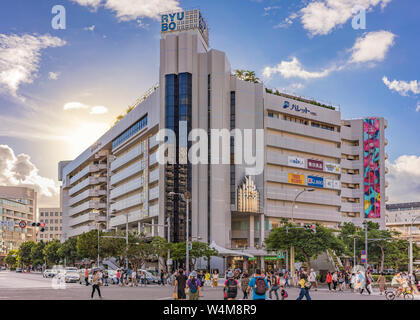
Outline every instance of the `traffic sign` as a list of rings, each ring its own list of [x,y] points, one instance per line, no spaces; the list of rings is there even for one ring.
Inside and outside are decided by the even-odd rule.
[[[362,258],[361,261],[362,264],[365,264],[366,263],[366,259],[364,258]]]
[[[188,242],[188,249],[189,251],[192,250],[192,243],[190,242]]]
[[[361,255],[366,255],[366,251],[365,250],[361,250]]]
[[[22,229],[26,228],[26,224],[27,225],[25,221],[20,221],[19,223],[19,227]]]
[[[173,260],[172,259],[168,259],[167,261],[167,265],[172,265],[173,264]]]

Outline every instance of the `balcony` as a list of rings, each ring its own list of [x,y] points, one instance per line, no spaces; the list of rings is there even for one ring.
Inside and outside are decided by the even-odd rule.
[[[138,177],[140,178],[131,181],[116,188],[111,190],[110,195],[110,199],[114,199],[133,191],[142,188],[144,183],[143,181],[143,177]]]
[[[360,155],[362,151],[362,148],[358,146],[354,146],[342,145],[341,148],[341,152],[342,154],[351,155]]]
[[[111,171],[115,171],[116,170],[125,164],[133,160],[134,159],[139,158],[144,152],[143,144],[140,144],[135,147],[123,155],[119,157],[111,163]]]
[[[332,194],[324,192],[320,189],[313,192],[309,192],[301,194],[298,199],[297,202],[318,204],[335,206],[339,207],[341,204],[341,196]],[[288,201],[293,202],[297,194],[295,190],[287,188],[275,187],[269,186],[267,188],[266,195],[267,199]]]
[[[157,204],[154,205],[149,207],[149,217],[154,217],[159,215],[159,205]]]
[[[343,126],[341,126],[341,138],[343,139],[355,141],[359,141],[362,137],[361,131],[353,130],[352,129],[351,127]],[[361,128],[359,129],[361,130]]]
[[[302,208],[298,206],[298,207],[293,210],[294,219],[300,219],[316,221],[323,221],[340,222],[342,217],[340,211],[320,209],[310,208]],[[265,214],[271,217],[278,217],[291,218],[291,206],[286,206],[273,204],[268,201],[266,204]]]
[[[331,157],[336,158],[341,158],[341,153],[339,148],[324,144],[320,143],[306,141],[294,138],[283,137],[279,135],[271,134],[267,134],[267,140],[266,145],[269,146],[291,150],[294,150],[313,154],[318,155],[322,155]]]
[[[152,183],[158,180],[159,178],[159,167],[157,168],[152,171],[150,171],[149,176],[149,183]]]
[[[292,133],[297,134],[304,136],[316,138],[330,141],[341,142],[340,133],[324,129],[302,124],[280,119],[272,118],[267,117],[266,120],[266,127],[274,129]]]
[[[135,206],[140,205],[144,202],[143,195],[144,194],[140,193],[134,195],[111,204],[110,209],[112,213],[114,210],[119,211]]]
[[[153,149],[155,146],[159,145],[159,142],[157,140],[157,135],[155,135],[149,138],[149,149]]]
[[[149,156],[149,166],[152,166],[157,163],[157,152],[154,153]]]
[[[112,186],[132,176],[137,174],[143,170],[144,170],[145,166],[145,160],[140,160],[142,161],[138,161],[126,168],[117,173],[112,176],[110,181]]]
[[[69,216],[72,216],[76,214],[81,213],[85,211],[93,209],[97,209],[97,210],[106,208],[106,203],[98,201],[94,201],[92,200],[84,203],[69,210]]]
[[[361,198],[362,196],[362,190],[360,189],[354,189],[346,188],[342,188],[341,191],[341,195],[342,197],[351,198]]]
[[[70,196],[84,189],[90,185],[95,185],[102,184],[107,182],[107,178],[105,177],[87,177],[87,178],[79,183],[69,190],[69,194]]]
[[[69,219],[68,224],[68,225],[72,227],[83,223],[92,222],[106,222],[106,217],[104,216],[102,216],[97,213],[90,212],[72,219]]]
[[[354,170],[359,169],[359,170],[363,169],[363,164],[361,160],[353,160],[341,159],[341,167],[346,169],[350,169]]]
[[[70,228],[67,232],[67,237],[71,237],[76,236],[81,234],[86,233],[92,230],[97,230],[97,226],[93,225],[86,225],[82,226],[74,228]]]
[[[158,198],[159,196],[159,187],[157,187],[159,186],[155,187],[149,190],[149,200],[153,200]]]
[[[68,203],[71,207],[72,206],[78,203],[87,199],[87,198],[105,196],[106,194],[106,190],[101,190],[89,189],[72,198],[70,198]]]
[[[71,186],[76,182],[85,176],[90,172],[90,166],[88,165],[82,170],[71,178],[69,180],[69,186]]]
[[[121,214],[119,215],[111,218],[110,221],[110,227],[123,226],[125,227],[127,221],[127,217],[126,214]],[[135,210],[137,211],[130,212],[128,215],[128,222],[130,223],[137,222],[144,218],[142,211],[143,210]]]
[[[341,211],[344,212],[357,212],[362,213],[362,206],[360,203],[354,204],[356,203],[347,202],[343,202],[341,205]]]
[[[359,174],[343,174],[342,172],[341,179],[341,183],[359,184],[363,183],[363,180],[361,175]]]

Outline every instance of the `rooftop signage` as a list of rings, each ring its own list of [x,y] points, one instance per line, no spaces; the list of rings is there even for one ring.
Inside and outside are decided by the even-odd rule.
[[[294,111],[303,113],[308,114],[310,114],[314,116],[317,116],[317,113],[313,112],[312,112],[306,107],[300,107],[300,106],[296,104],[292,104],[288,101],[285,101],[283,107],[283,109],[288,109]]]
[[[207,25],[198,9],[194,9],[196,10],[183,11],[168,13],[161,15],[161,33],[164,34],[172,32],[188,30],[194,29],[198,29],[203,37],[207,45],[209,44],[209,38]]]

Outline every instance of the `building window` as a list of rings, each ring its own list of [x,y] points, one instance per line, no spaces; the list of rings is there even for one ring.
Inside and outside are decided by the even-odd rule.
[[[147,115],[141,118],[141,119],[126,130],[112,142],[112,150],[120,145],[125,141],[140,131],[147,126]]]

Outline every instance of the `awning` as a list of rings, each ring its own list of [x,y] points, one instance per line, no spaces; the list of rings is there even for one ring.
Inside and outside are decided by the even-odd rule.
[[[213,241],[212,242],[209,246],[209,247],[214,249],[218,251],[218,255],[226,257],[227,256],[246,256],[252,258],[254,258],[254,256],[252,255],[239,250],[232,250],[222,247],[218,245]]]

